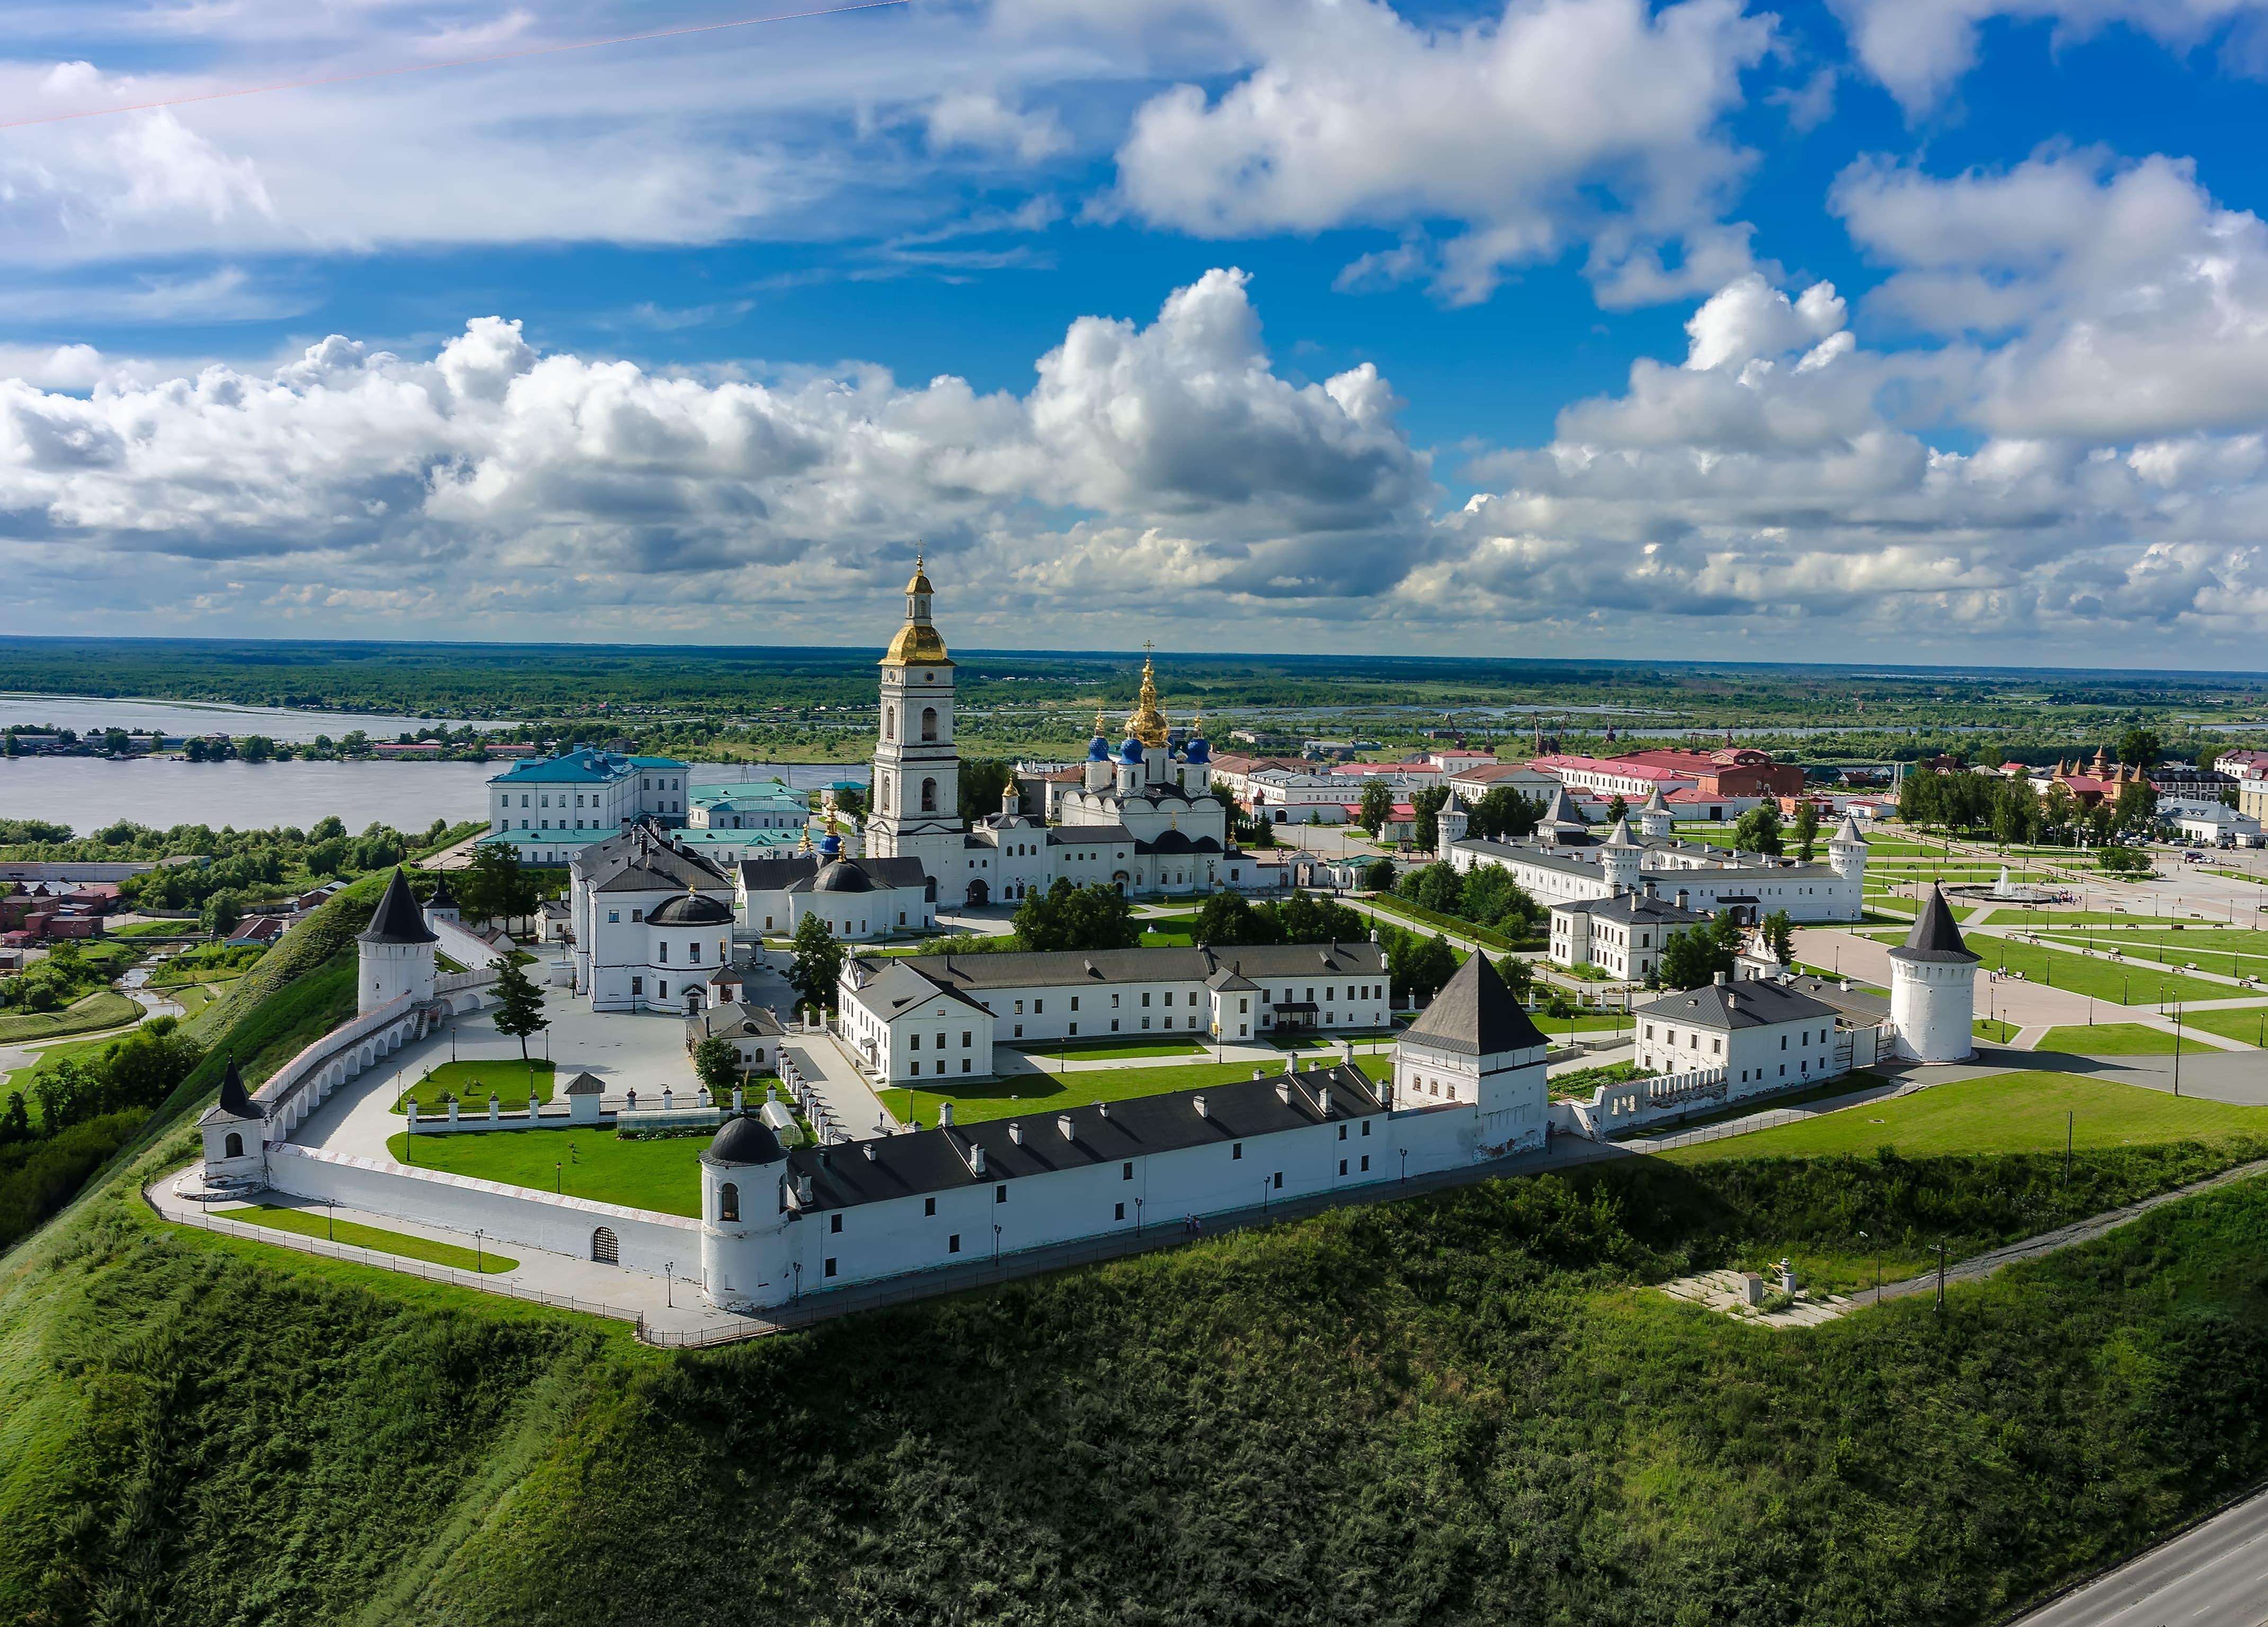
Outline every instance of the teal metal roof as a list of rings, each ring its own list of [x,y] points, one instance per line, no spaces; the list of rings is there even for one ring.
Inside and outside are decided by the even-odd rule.
[[[651,757],[625,757],[588,747],[547,759],[523,760],[487,781],[491,785],[519,785],[535,783],[606,784],[644,770],[664,769],[684,770],[690,766],[681,759]]]

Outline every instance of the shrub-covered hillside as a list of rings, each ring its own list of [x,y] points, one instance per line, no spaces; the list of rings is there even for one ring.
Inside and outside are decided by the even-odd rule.
[[[1971,1248],[2253,1154],[2235,1143],[2082,1153],[2066,1190],[2059,1159],[1640,1162],[1361,1209],[710,1352],[648,1352],[617,1327],[155,1223],[136,1191],[190,1147],[178,1127],[0,1264],[0,1614],[39,1623],[1979,1623],[2268,1472],[2268,1182],[2256,1180],[2159,1211],[2108,1240],[1955,1292],[1950,1318],[1907,1301],[1804,1333],[1749,1329],[1638,1288],[1692,1267],[1794,1249],[1834,1271],[1889,1228]],[[310,995],[320,963],[239,1017],[238,1035]]]

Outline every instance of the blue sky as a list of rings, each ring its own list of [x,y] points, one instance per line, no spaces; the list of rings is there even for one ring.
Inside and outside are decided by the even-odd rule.
[[[1447,8],[1356,0],[1026,0],[920,4],[0,130],[0,551],[28,629],[844,643],[879,639],[911,546],[929,546],[955,634],[968,644],[1719,656],[2259,666],[2268,369],[2268,234],[2260,224],[2268,10],[2247,0],[1838,0],[1833,7],[1577,0]],[[12,121],[730,18],[747,4],[232,4],[188,9],[3,4]]]

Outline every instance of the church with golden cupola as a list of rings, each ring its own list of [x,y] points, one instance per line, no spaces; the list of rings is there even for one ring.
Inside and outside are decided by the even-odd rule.
[[[1001,810],[966,824],[959,816],[959,759],[954,741],[954,663],[932,620],[934,590],[919,558],[906,590],[908,617],[881,660],[880,726],[866,846],[876,856],[917,858],[935,885],[940,906],[1012,904],[1060,880],[1117,885],[1130,895],[1198,896],[1225,887],[1245,890],[1276,884],[1281,867],[1263,865],[1231,846],[1228,810],[1210,791],[1210,749],[1198,718],[1177,747],[1158,693],[1153,659],[1145,658],[1138,699],[1116,748],[1100,710],[1079,787],[1060,798],[1056,824],[1024,812],[1013,786],[1003,795]]]

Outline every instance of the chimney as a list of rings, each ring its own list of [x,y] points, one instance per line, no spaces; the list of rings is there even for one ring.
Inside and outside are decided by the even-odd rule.
[[[972,1141],[968,1147],[968,1162],[973,1176],[982,1177],[985,1173],[985,1157],[983,1146]]]
[[[1205,1097],[1201,1094],[1193,1096],[1193,1104],[1197,1116],[1204,1118],[1208,1117]]]
[[[1714,986],[1721,987],[1727,986],[1728,981],[1727,974],[1721,971],[1714,972],[1712,979]]]
[[[1019,1146],[1023,1145],[1023,1137],[1020,1122],[1012,1122],[1008,1127],[1008,1134],[1012,1144]]]
[[[1062,1138],[1067,1141],[1074,1140],[1073,1122],[1069,1113],[1059,1115],[1057,1123],[1057,1126]]]
[[[1106,1121],[1109,1118],[1109,1105],[1107,1101],[1097,1103],[1099,1116]]]
[[[877,1156],[873,1141],[869,1141],[862,1144],[862,1150],[866,1160],[870,1162],[875,1162]]]
[[[1656,896],[1656,883],[1653,878],[1649,877],[1644,880],[1643,885],[1644,896],[1650,899]]]
[[[954,1105],[950,1101],[940,1103],[939,1122],[940,1128],[950,1128],[954,1123]]]
[[[1317,1096],[1320,1110],[1322,1117],[1327,1118],[1331,1116],[1333,1110],[1332,1095],[1329,1087],[1327,1085],[1320,1088]]]
[[[1262,1079],[1264,1075],[1264,1068],[1256,1066],[1253,1071],[1252,1076],[1255,1081]]]
[[[1289,1105],[1291,1093],[1289,1081],[1287,1076],[1278,1079],[1276,1087],[1276,1092],[1280,1101]]]
[[[799,1205],[808,1205],[814,1201],[814,1181],[812,1176],[806,1175],[798,1177],[797,1187],[797,1195]]]

